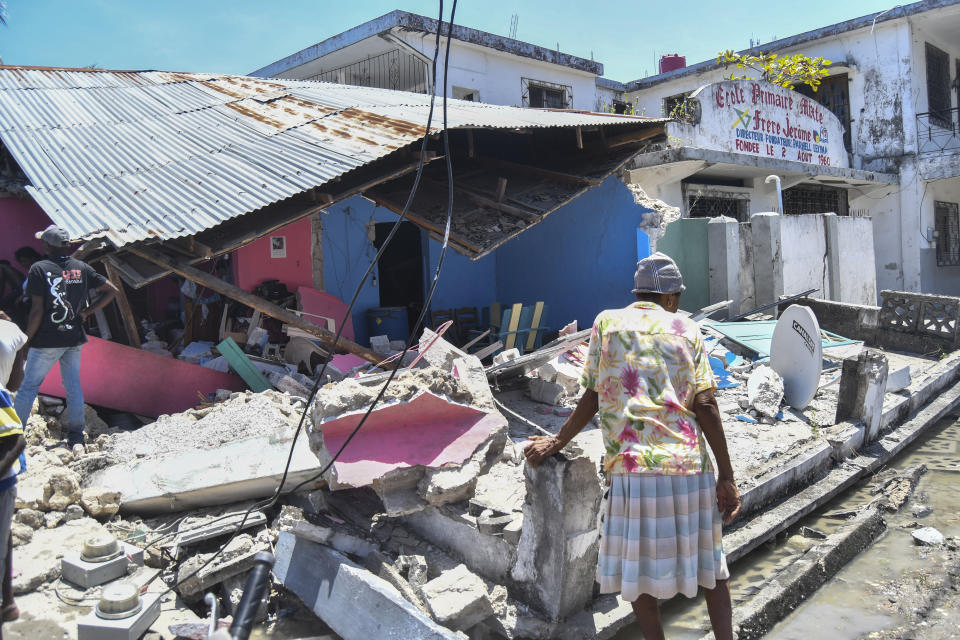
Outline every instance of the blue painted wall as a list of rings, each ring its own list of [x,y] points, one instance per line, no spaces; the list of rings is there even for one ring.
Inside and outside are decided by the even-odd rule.
[[[638,253],[638,228],[647,210],[635,204],[632,194],[617,177],[610,177],[604,183],[552,214],[543,221],[507,243],[495,252],[497,300],[506,304],[520,302],[527,304],[543,300],[549,309],[545,324],[555,331],[575,318],[580,328],[590,327],[597,314],[603,309],[627,306],[633,299],[631,292]]]
[[[473,261],[449,248],[431,308],[477,307],[480,311],[496,300],[504,304],[545,302],[548,310],[544,323],[554,331],[575,318],[582,329],[590,326],[597,313],[606,308],[627,306],[632,300],[632,279],[639,252],[648,251],[637,231],[646,210],[636,205],[629,190],[614,176],[482,259]],[[327,291],[348,303],[375,251],[367,229],[371,223],[396,221],[397,215],[359,196],[329,207],[323,218],[324,281]],[[353,313],[357,343],[370,344],[364,314],[379,304],[379,291],[372,281],[368,281],[361,292]],[[425,291],[428,289],[439,259],[441,244],[423,233]]]
[[[363,274],[376,252],[368,234],[368,225],[372,223],[397,221],[397,214],[360,197],[354,197],[330,207],[323,216],[322,246],[324,259],[324,281],[327,292],[348,303]],[[431,307],[435,309],[448,309],[468,306],[480,309],[495,301],[495,256],[490,256],[474,262],[449,248]],[[365,346],[370,343],[365,319],[367,310],[380,306],[379,291],[370,278],[362,289],[353,312],[356,341]],[[424,276],[426,293],[433,277],[440,254],[441,243],[432,239],[424,232],[422,236],[425,257]]]

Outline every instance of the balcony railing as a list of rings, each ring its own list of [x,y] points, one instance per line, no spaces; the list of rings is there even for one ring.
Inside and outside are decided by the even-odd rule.
[[[960,110],[954,108],[950,109],[943,109],[917,114],[918,149],[919,153],[932,152],[937,152],[949,150],[960,150]]]

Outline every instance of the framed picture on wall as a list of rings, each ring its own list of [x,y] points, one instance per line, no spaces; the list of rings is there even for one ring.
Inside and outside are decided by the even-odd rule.
[[[270,258],[286,258],[286,240],[285,236],[272,236],[270,239]]]

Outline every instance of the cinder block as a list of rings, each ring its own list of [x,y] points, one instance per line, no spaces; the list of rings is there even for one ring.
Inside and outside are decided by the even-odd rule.
[[[142,597],[142,608],[140,612],[132,617],[116,620],[109,620],[98,617],[94,610],[78,621],[78,640],[136,640],[142,637],[150,627],[159,617],[161,611],[160,594],[148,594]]]

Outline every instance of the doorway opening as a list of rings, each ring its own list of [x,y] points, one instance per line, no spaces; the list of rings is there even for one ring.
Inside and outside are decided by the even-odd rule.
[[[380,307],[404,307],[407,311],[408,328],[412,330],[414,324],[423,307],[424,291],[423,266],[423,253],[421,229],[412,223],[404,220],[400,225],[395,236],[388,246],[381,258],[378,266]],[[382,246],[394,223],[375,223],[374,246],[379,250]]]

